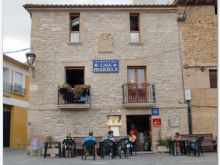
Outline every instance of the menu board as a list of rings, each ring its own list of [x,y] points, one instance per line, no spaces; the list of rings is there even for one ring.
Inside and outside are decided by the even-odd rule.
[[[121,116],[119,115],[109,115],[107,121],[107,125],[110,126],[121,126],[122,124]]]

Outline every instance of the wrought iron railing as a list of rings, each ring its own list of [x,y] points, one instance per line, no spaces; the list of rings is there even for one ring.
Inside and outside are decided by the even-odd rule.
[[[123,93],[123,103],[156,103],[156,97],[155,88],[155,84],[143,83],[127,83],[122,85]]]
[[[79,94],[74,93],[74,88],[58,88],[58,102],[59,106],[61,104],[89,104],[90,102],[90,88],[86,89],[83,90],[80,94],[78,93]]]
[[[24,95],[25,95],[26,89],[22,87],[23,86],[15,83],[13,87],[13,92],[17,94]]]

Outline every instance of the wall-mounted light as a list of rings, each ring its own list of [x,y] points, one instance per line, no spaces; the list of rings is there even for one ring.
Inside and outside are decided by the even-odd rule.
[[[200,66],[201,73],[202,72],[204,72],[205,68],[204,66]]]
[[[186,18],[187,15],[185,11],[183,13],[179,13],[178,16],[177,21],[180,22],[185,22]]]
[[[33,53],[26,53],[27,62],[29,67],[31,68],[32,72],[32,77],[35,78],[35,71],[34,64],[36,57],[37,56]]]

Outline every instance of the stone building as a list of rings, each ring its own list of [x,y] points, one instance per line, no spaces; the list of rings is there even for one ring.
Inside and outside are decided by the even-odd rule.
[[[104,136],[110,128],[116,136],[126,136],[130,130],[136,128],[138,132],[139,149],[143,150],[144,142],[144,132],[149,132],[151,141],[149,150],[157,151],[156,147],[159,138],[171,136],[177,131],[188,134],[187,106],[184,102],[183,80],[181,62],[177,16],[177,9],[175,5],[41,5],[27,4],[23,7],[30,13],[32,21],[31,36],[31,44],[36,55],[35,71],[35,77],[30,80],[30,94],[29,121],[31,125],[30,136],[47,136],[51,135],[58,140],[62,140],[68,132],[72,132],[72,136],[87,136],[89,131],[93,130],[95,136]],[[65,82],[75,88],[67,88]],[[87,90],[80,90],[83,86]]]
[[[29,69],[27,65],[20,62],[8,56],[3,55],[3,147],[19,148],[23,148],[27,147],[28,143],[28,133],[27,120],[28,116],[27,113],[29,93]]]
[[[191,92],[192,128],[192,133],[212,133],[214,137],[217,136],[217,5],[217,0],[207,0],[209,1],[202,0],[198,1],[194,0],[185,1],[187,0],[176,0],[174,3],[178,5],[178,13],[186,13],[186,18],[179,22],[179,27],[182,38],[182,47],[184,78],[185,89],[189,89]]]

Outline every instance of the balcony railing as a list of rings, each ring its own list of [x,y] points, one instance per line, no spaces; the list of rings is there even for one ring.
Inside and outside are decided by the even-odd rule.
[[[155,88],[155,84],[143,83],[137,84],[139,83],[128,83],[130,84],[125,84],[122,86],[123,92],[123,103],[156,103]]]
[[[15,83],[13,87],[13,92],[20,95],[25,95],[26,90],[22,87],[23,86]]]
[[[10,84],[7,82],[3,82],[3,93],[6,95],[10,95],[12,92],[16,94],[23,95],[24,96],[26,91],[27,90],[23,88],[22,85],[16,84],[15,82],[14,86]]]
[[[7,82],[3,82],[3,93],[7,95],[10,95],[12,91],[12,86]]]
[[[90,88],[83,91],[82,92],[82,93],[77,95],[75,94],[74,93],[74,89],[60,88],[58,88],[58,105],[67,104],[90,104]]]

